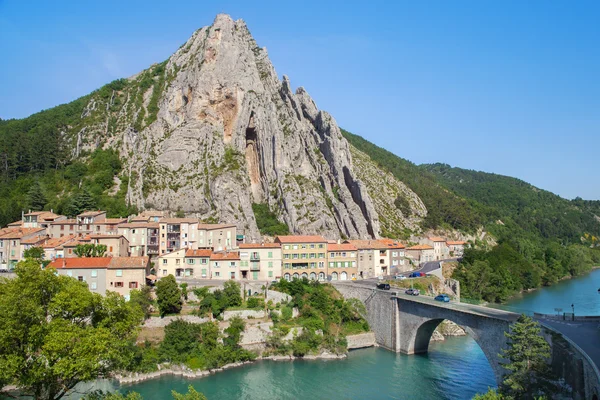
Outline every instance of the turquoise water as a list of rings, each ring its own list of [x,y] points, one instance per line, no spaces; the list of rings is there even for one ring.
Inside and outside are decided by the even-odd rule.
[[[170,377],[120,387],[122,393],[131,390],[141,393],[145,399],[168,399],[172,389],[182,392],[191,384],[210,399],[253,399],[269,400],[292,399],[470,399],[475,393],[486,391],[489,386],[495,386],[492,370],[487,360],[476,343],[468,337],[449,338],[444,343],[432,343],[428,355],[408,356],[394,353],[377,348],[355,350],[350,352],[348,358],[343,360],[279,361],[263,361],[247,366],[222,372],[208,377],[192,380]]]
[[[428,355],[406,356],[375,348],[351,351],[346,360],[277,362],[265,361],[194,380],[170,377],[119,387],[122,392],[133,390],[142,394],[145,400],[160,399],[170,399],[170,390],[185,392],[190,384],[207,396],[209,400],[226,399],[274,400],[294,399],[470,399],[476,393],[485,392],[488,388],[496,385],[490,365],[478,345],[470,337],[459,337],[431,343]],[[566,312],[570,311],[570,305],[574,303],[576,315],[600,315],[600,270],[596,270],[586,276],[561,282],[554,286],[518,296],[502,307],[515,311],[530,313],[534,312],[553,313],[555,308],[563,308]]]

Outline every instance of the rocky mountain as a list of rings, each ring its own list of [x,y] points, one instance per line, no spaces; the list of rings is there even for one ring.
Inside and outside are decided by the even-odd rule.
[[[252,207],[252,203],[264,203],[295,233],[324,235],[329,238],[343,237],[362,238],[417,231],[428,210],[415,193],[391,174],[382,170],[365,154],[349,145],[333,117],[319,108],[302,86],[293,92],[288,78],[279,79],[265,49],[258,46],[243,20],[233,21],[228,15],[218,15],[212,25],[199,30],[167,60],[125,80],[116,81],[87,97],[80,119],[66,126],[61,134],[75,160],[98,148],[118,150],[123,166],[123,175],[127,178],[126,199],[140,209],[176,210],[206,221],[236,223],[245,234],[255,239],[260,237]]]

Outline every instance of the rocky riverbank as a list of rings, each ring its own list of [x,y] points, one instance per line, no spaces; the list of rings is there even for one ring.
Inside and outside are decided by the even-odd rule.
[[[118,381],[120,385],[133,384],[170,375],[177,376],[189,379],[195,379],[211,375],[229,369],[239,367],[263,360],[280,361],[291,361],[300,359],[307,360],[322,360],[343,359],[347,357],[346,353],[340,355],[326,352],[316,355],[307,355],[303,357],[297,357],[289,355],[281,356],[273,356],[259,357],[254,361],[250,361],[227,364],[219,368],[204,370],[193,370],[181,365],[172,365],[161,367],[158,371],[147,373],[132,373],[127,375],[119,374],[115,375],[114,379]]]

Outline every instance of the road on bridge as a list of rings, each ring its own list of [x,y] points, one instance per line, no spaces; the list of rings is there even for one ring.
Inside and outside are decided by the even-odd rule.
[[[600,371],[600,326],[598,321],[570,321],[541,318],[535,318],[540,322],[556,330],[572,341],[586,353],[594,363]]]
[[[338,281],[336,282],[331,282],[335,285],[352,285],[377,291],[393,295],[401,299],[420,303],[442,308],[450,309],[467,313],[480,315],[486,317],[505,320],[512,322],[516,321],[519,317],[519,314],[498,309],[494,309],[486,307],[452,301],[448,302],[449,303],[434,300],[434,298],[427,296],[414,296],[405,294],[405,288],[392,288],[390,291],[386,290],[376,289],[375,284],[369,284],[364,281]]]

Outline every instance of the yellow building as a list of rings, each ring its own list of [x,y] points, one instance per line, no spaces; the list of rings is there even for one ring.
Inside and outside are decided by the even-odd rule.
[[[313,280],[326,280],[327,242],[322,236],[314,235],[312,236],[279,236],[275,239],[275,243],[279,243],[282,247],[283,269],[283,278],[289,280],[296,278],[307,278]]]

